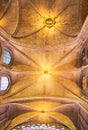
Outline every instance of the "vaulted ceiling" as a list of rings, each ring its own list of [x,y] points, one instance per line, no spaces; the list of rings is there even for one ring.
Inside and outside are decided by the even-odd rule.
[[[57,1],[53,0],[49,1],[44,0],[37,2],[36,0],[32,1],[28,0],[22,1],[14,0],[13,2],[9,1],[3,1],[1,7],[1,27],[8,33],[9,37],[13,40],[22,44],[26,44],[28,46],[35,46],[33,45],[41,46],[41,47],[45,45],[47,46],[50,45],[50,46],[54,45],[63,44],[69,43],[73,41],[79,33],[82,26],[81,14],[80,10],[81,6],[81,2],[80,2],[77,0],[69,0]],[[51,18],[52,26],[47,28],[47,19],[50,18]],[[30,40],[30,44],[29,42]]]
[[[18,125],[23,123],[24,127],[28,124],[47,124],[62,125],[60,128],[75,130],[83,130],[83,126],[86,130],[88,127],[88,122],[87,118],[88,112],[88,83],[87,85],[88,75],[87,73],[88,69],[88,12],[88,0],[24,0],[0,0],[0,44],[1,48],[0,53],[1,53],[0,68],[0,105],[0,126],[2,130],[6,129],[9,130],[14,128],[17,129],[21,129],[22,125],[20,126]],[[5,88],[7,83],[7,88]],[[82,120],[84,121],[82,124]],[[5,124],[5,126],[2,125]]]

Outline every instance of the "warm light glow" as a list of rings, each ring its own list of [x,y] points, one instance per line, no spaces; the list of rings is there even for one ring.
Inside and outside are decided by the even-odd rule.
[[[42,59],[41,66],[41,70],[42,74],[46,76],[46,75],[50,75],[52,70],[51,65],[51,63]]]
[[[50,18],[44,18],[44,25],[49,28],[53,27],[56,22],[54,18],[48,17]]]
[[[44,74],[48,74],[48,70],[44,70]]]
[[[43,79],[48,79],[49,80],[51,76],[50,71],[48,70],[43,70],[42,80]]]
[[[39,113],[38,116],[37,120],[41,123],[45,123],[44,122],[46,123],[51,121],[50,120],[48,113],[44,112],[46,113]]]
[[[43,78],[45,79],[47,79],[45,78],[50,79],[50,74],[49,70],[44,70],[43,73]]]
[[[5,18],[1,20],[0,21],[0,26],[2,26],[2,27],[6,25],[6,19]]]

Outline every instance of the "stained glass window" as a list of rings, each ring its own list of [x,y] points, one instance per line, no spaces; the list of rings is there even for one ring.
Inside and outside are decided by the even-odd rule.
[[[14,130],[71,130],[65,126],[61,125],[55,126],[56,125],[52,125],[52,126],[48,124],[49,125],[43,124],[37,124],[39,125],[35,124],[31,124],[33,125],[28,125],[24,126],[26,125],[16,126],[18,127],[11,129]]]
[[[9,85],[9,82],[8,77],[4,76],[1,76],[0,79],[0,91],[3,91],[7,89]]]
[[[5,49],[4,51],[3,60],[3,64],[9,65],[11,62],[11,55],[9,51]]]

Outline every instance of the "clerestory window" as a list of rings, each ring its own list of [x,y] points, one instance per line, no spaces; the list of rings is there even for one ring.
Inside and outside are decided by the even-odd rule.
[[[8,65],[10,65],[12,59],[10,51],[9,51],[6,49],[4,49],[3,56],[3,64]]]
[[[2,75],[4,74],[0,75],[0,95],[1,95],[5,94],[8,90],[10,86],[11,81],[10,83],[10,77],[6,75]]]

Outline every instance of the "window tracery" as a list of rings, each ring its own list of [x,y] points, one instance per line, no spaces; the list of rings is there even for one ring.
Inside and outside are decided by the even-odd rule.
[[[0,95],[5,94],[8,90],[10,86],[10,81],[11,83],[10,78],[7,74],[1,74],[0,77]]]
[[[88,63],[88,46],[87,46],[83,49],[81,59],[81,65],[87,65]]]
[[[65,126],[64,126],[60,124],[56,125],[58,126],[47,124],[32,124],[30,125],[25,125],[27,126],[24,125],[18,126],[12,129],[13,130],[71,130]]]
[[[10,50],[4,49],[3,56],[3,64],[8,65],[12,64],[11,63],[12,57],[11,58],[11,53],[8,51]]]

